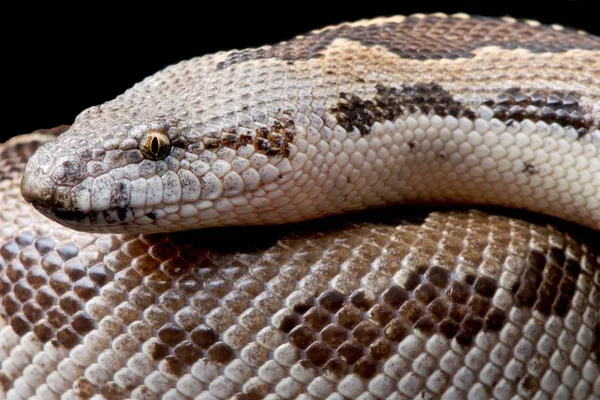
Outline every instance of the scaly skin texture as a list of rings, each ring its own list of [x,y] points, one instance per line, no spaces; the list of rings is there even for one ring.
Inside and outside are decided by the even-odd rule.
[[[74,229],[95,232],[159,232],[228,225],[280,224],[392,203],[438,203],[491,204],[521,208],[566,219],[599,230],[600,221],[600,38],[533,22],[440,15],[381,18],[331,27],[271,47],[219,53],[181,62],[146,79],[117,98],[80,114],[69,131],[45,146],[29,161],[22,184],[23,195],[42,213]],[[151,143],[156,134],[162,142]]]
[[[23,163],[47,136],[21,136],[0,147],[0,381],[0,398],[75,399],[100,395],[108,399],[216,399],[299,399],[540,398],[590,399],[600,397],[600,278],[599,240],[589,231],[573,232],[574,226],[564,229],[476,211],[424,213],[413,210],[315,221],[301,225],[146,235],[89,234],[72,230],[40,216],[18,193]]]
[[[0,394],[10,398],[240,398],[364,399],[459,398],[600,398],[600,283],[599,272],[600,130],[600,41],[597,37],[535,23],[441,15],[419,15],[363,21],[323,29],[275,46],[205,56],[175,65],[145,80],[111,102],[84,111],[67,131],[51,143],[49,134],[20,137],[0,147]],[[144,234],[225,225],[281,224],[390,203],[441,203],[491,204],[517,207],[576,222],[588,228],[542,216],[518,218],[472,211],[433,212],[395,211],[273,227]],[[35,213],[34,207],[60,224]]]

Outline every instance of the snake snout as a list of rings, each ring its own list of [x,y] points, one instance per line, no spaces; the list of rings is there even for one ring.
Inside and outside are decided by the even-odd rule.
[[[68,193],[83,179],[85,163],[76,154],[70,155],[64,155],[57,158],[53,157],[52,146],[47,149],[41,149],[34,154],[27,163],[21,183],[21,192],[24,199],[34,205],[39,209],[70,209],[71,207]]]

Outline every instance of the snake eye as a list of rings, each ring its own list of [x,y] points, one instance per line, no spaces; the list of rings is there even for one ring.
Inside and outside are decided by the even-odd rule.
[[[145,134],[140,143],[140,150],[145,158],[152,160],[160,160],[165,158],[169,154],[171,147],[171,143],[170,139],[165,132],[157,130],[152,130]]]

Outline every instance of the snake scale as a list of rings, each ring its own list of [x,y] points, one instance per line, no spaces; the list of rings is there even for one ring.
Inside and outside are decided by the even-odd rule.
[[[530,21],[438,14],[363,20],[329,27],[272,46],[212,54],[179,63],[149,77],[115,99],[79,114],[72,126],[16,137],[0,146],[0,398],[17,399],[227,399],[530,399],[600,399],[600,38],[582,32]],[[443,208],[460,205],[499,206],[477,210]]]

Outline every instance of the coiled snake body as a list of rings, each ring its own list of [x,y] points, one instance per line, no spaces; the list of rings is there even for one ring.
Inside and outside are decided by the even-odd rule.
[[[376,19],[328,27],[273,46],[214,54],[186,61],[156,73],[112,101],[84,111],[55,141],[52,131],[18,137],[0,146],[0,398],[202,398],[404,399],[417,398],[579,398],[600,398],[600,244],[600,39],[584,33],[527,21],[436,14]],[[503,215],[508,211],[429,211],[409,207],[287,225],[280,224],[397,203],[423,204],[474,204],[513,207],[538,214]],[[272,227],[187,231],[196,228],[266,224]]]

